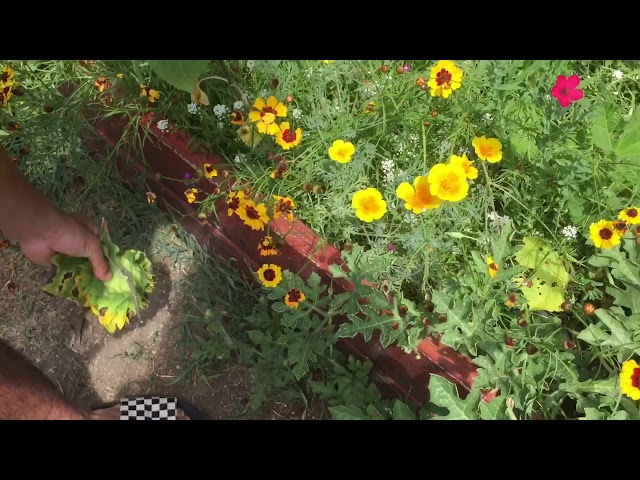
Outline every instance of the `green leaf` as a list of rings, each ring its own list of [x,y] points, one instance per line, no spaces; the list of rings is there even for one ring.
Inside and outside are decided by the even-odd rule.
[[[524,237],[524,245],[517,253],[515,257],[517,262],[521,265],[537,270],[538,274],[542,276],[541,280],[558,283],[558,285],[564,288],[568,285],[570,278],[562,260],[557,253],[553,251],[548,243],[544,240],[538,237]]]
[[[578,338],[592,345],[603,347],[604,346],[613,347],[617,352],[618,359],[628,358],[632,352],[640,355],[640,345],[633,341],[633,335],[626,326],[624,321],[621,321],[613,310],[597,309],[595,312],[601,322],[597,325],[590,325],[578,334]],[[606,328],[609,333],[604,330]]]
[[[150,272],[151,263],[143,252],[134,250],[120,251],[119,247],[109,240],[108,235],[102,239],[103,252],[112,272],[112,279],[107,282],[103,282],[94,276],[91,264],[88,259],[74,259],[62,254],[55,255],[52,261],[58,268],[55,279],[43,289],[52,294],[72,299],[84,307],[91,307],[94,313],[98,312],[100,323],[112,334],[116,328],[122,329],[129,321],[129,316],[139,313],[139,310],[147,307],[149,294],[153,289],[153,279]]]
[[[368,420],[369,416],[361,411],[360,409],[354,406],[338,406],[334,407],[329,407],[333,420]]]
[[[505,420],[509,419],[506,413],[506,397],[496,397],[489,403],[483,402],[485,401],[480,401],[480,418],[484,420]]]
[[[531,281],[530,286],[526,284],[521,286],[521,291],[527,302],[530,310],[535,311],[543,310],[551,312],[558,312],[562,310],[561,305],[565,301],[564,288],[557,286],[553,287],[553,282],[549,281],[549,278],[542,277],[539,272]]]
[[[636,108],[633,113],[629,122],[625,127],[616,150],[618,157],[640,157],[640,109]]]
[[[594,109],[590,116],[591,126],[591,135],[593,143],[607,153],[614,152],[614,147],[613,133],[620,120],[619,116],[616,113],[613,105],[609,104],[599,103]]]
[[[463,400],[458,397],[455,385],[442,377],[432,374],[429,385],[430,397],[430,401],[435,405],[446,408],[449,412],[448,415],[440,417],[434,417],[433,420],[475,420],[479,418],[477,410],[480,399],[480,389],[475,389],[470,392],[467,398]]]
[[[595,408],[589,407],[584,408],[585,413],[585,417],[581,417],[580,420],[604,420],[606,415]]]
[[[206,70],[211,60],[148,60],[149,66],[164,80],[176,88],[187,92],[191,93],[199,78]]]
[[[400,400],[396,399],[394,404],[392,416],[392,420],[415,420],[415,414],[405,403]]]

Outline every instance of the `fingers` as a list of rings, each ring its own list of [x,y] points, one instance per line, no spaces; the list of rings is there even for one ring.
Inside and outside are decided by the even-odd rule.
[[[108,281],[112,278],[112,274],[110,271],[102,250],[101,243],[96,235],[87,235],[85,243],[85,256],[89,259],[93,266],[94,273],[97,278],[103,281]]]
[[[82,225],[89,229],[90,232],[97,236],[99,235],[100,231],[99,227],[88,217],[85,215],[77,212],[70,215],[75,219]]]

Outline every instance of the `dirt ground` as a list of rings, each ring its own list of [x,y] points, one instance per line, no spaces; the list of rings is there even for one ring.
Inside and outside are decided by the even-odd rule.
[[[207,379],[197,373],[170,386],[188,363],[188,352],[181,347],[181,320],[177,306],[175,287],[185,269],[167,262],[153,266],[156,286],[150,300],[150,307],[121,331],[112,336],[94,319],[86,319],[82,309],[72,301],[51,296],[42,290],[52,277],[52,270],[32,264],[22,256],[16,245],[5,248],[0,247],[0,337],[29,358],[35,364],[73,401],[91,408],[116,401],[123,396],[152,394],[174,396],[194,405],[212,419],[274,419],[327,418],[322,406],[313,408],[311,412],[303,412],[301,405],[288,405],[275,403],[256,415],[249,407],[252,379],[246,367],[228,362]]]

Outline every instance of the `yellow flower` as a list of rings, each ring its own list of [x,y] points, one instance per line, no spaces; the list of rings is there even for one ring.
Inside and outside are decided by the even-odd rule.
[[[239,191],[235,192],[230,192],[225,203],[229,206],[228,211],[228,216],[232,216],[236,212],[245,196],[243,191]]]
[[[285,298],[285,302],[290,308],[297,309],[300,303],[306,299],[306,295],[301,291],[297,289],[293,288],[286,294]]]
[[[635,225],[640,224],[640,207],[632,206],[621,211],[618,216],[619,219],[622,220],[631,225]]]
[[[337,140],[333,142],[333,143],[328,152],[331,159],[340,163],[348,163],[355,152],[355,146],[350,142],[346,142],[342,140]]]
[[[117,73],[117,78],[122,79],[124,77],[123,73]]]
[[[475,137],[472,143],[476,153],[481,160],[485,160],[491,163],[496,163],[502,160],[502,143],[496,138],[487,138],[484,136],[480,137]]]
[[[14,70],[10,67],[6,65],[3,69],[2,74],[0,78],[0,83],[7,85],[11,84],[14,82],[15,74]]]
[[[427,83],[430,89],[431,96],[441,96],[445,98],[449,97],[453,91],[459,89],[461,85],[463,73],[453,62],[445,60],[443,61],[439,61],[431,70],[430,75],[430,79]]]
[[[274,211],[273,218],[276,219],[283,215],[287,216],[288,220],[291,222],[295,221],[292,212],[296,207],[296,206],[292,198],[273,195],[273,198],[277,201],[274,205]]]
[[[282,273],[281,269],[278,265],[272,264],[264,264],[258,271],[258,275],[260,280],[265,287],[271,288],[275,288],[279,284],[282,279]]]
[[[612,221],[604,220],[598,222],[590,225],[590,237],[596,247],[606,249],[610,249],[614,246],[620,244],[621,238]]]
[[[337,61],[335,60],[324,60],[322,61],[326,64],[334,63]]]
[[[210,179],[217,176],[218,174],[217,170],[210,165],[212,164],[206,163],[203,166],[204,173],[206,178]]]
[[[368,188],[359,191],[354,194],[352,200],[352,206],[356,211],[356,215],[361,221],[370,222],[382,218],[387,211],[387,207],[381,193],[376,188]]]
[[[254,123],[250,125],[245,125],[238,129],[238,135],[243,142],[248,146],[252,148],[256,146],[262,141],[263,137],[260,133],[259,135]]]
[[[146,86],[141,84],[140,87],[141,88],[141,92],[140,96],[143,96],[148,98],[149,102],[153,103],[160,98],[160,93],[159,91]]]
[[[492,257],[488,257],[487,260],[488,269],[490,277],[493,278],[495,277],[499,269],[499,268],[498,264],[493,261]]]
[[[453,165],[457,165],[461,166],[464,170],[467,179],[473,180],[478,178],[478,171],[473,165],[474,162],[469,160],[465,154],[463,154],[462,157],[454,155],[451,156],[449,163]]]
[[[276,133],[276,143],[281,146],[284,150],[288,150],[300,144],[302,136],[302,131],[299,127],[294,131],[290,126],[289,122],[282,122],[280,125],[280,129],[278,133]]]
[[[246,199],[241,201],[239,206],[236,212],[241,220],[243,220],[245,225],[249,226],[254,230],[264,230],[265,225],[269,222],[269,218],[266,212],[266,206],[262,203],[257,205],[251,200]]]
[[[11,91],[11,85],[6,85],[8,86],[4,86],[0,92],[0,101],[2,105],[3,109],[7,107],[9,102],[13,95]]]
[[[620,375],[620,386],[622,394],[626,395],[633,400],[640,400],[640,366],[635,360],[628,360],[623,363]]]
[[[413,213],[418,214],[430,209],[438,208],[442,204],[442,200],[432,195],[430,191],[430,185],[426,176],[417,176],[414,181],[415,188],[410,183],[406,182],[401,183],[396,190],[396,195],[401,199],[405,201],[405,209],[414,211]]]
[[[235,111],[230,113],[231,119],[231,123],[237,125],[241,125],[241,126],[245,124],[244,116],[244,112],[242,111]]]
[[[106,90],[105,89],[110,87],[105,77],[100,77],[96,80],[95,85],[99,92],[102,93]]]
[[[194,203],[196,200],[196,196],[199,192],[199,190],[195,188],[190,188],[192,189],[187,189],[184,193],[189,203]]]
[[[276,117],[286,117],[287,113],[287,108],[283,103],[278,101],[275,96],[270,96],[267,100],[266,105],[262,98],[257,98],[253,106],[252,110],[249,114],[249,118],[252,122],[256,122],[258,132],[262,134],[274,135],[280,131],[280,127],[275,123]]]
[[[273,240],[272,236],[265,236],[260,242],[258,246],[259,254],[262,256],[267,256],[278,255],[279,251]]]
[[[453,202],[458,202],[465,198],[468,194],[469,186],[466,180],[466,175],[462,166],[449,164],[437,164],[429,171],[428,180],[430,184],[430,193],[443,200],[447,200]]]
[[[365,108],[365,113],[370,114],[376,114],[376,102],[371,100]]]
[[[518,306],[518,297],[517,293],[510,293],[505,304],[511,308],[514,308]],[[495,272],[492,276],[492,278],[495,274]],[[490,271],[490,276],[491,274],[491,269]]]

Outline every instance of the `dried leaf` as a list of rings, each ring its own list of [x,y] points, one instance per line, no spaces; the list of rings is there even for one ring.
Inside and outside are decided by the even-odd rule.
[[[194,87],[191,93],[191,98],[192,102],[201,104],[206,106],[210,105],[208,97],[204,91],[200,88],[200,81]]]

